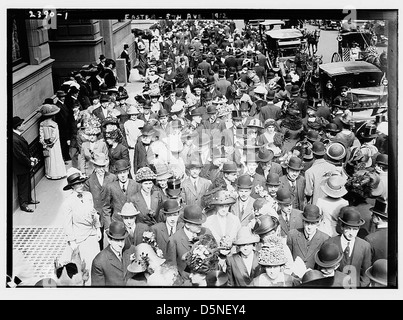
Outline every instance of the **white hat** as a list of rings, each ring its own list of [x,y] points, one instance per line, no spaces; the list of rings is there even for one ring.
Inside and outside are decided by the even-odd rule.
[[[185,103],[181,100],[177,100],[171,107],[171,113],[174,113],[182,111],[184,107]]]
[[[257,86],[254,90],[254,94],[255,93],[266,95],[267,93],[267,89],[266,91],[265,87],[261,86]]]

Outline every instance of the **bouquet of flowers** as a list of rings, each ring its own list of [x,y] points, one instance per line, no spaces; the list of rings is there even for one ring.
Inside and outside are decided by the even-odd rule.
[[[152,247],[159,258],[163,258],[163,253],[161,249],[159,248],[155,238],[155,234],[151,231],[145,231],[143,234],[142,242],[149,244]]]
[[[189,253],[186,256],[186,262],[191,271],[203,274],[205,274],[212,270],[216,269],[218,262],[218,250],[217,244],[213,236],[207,234],[203,234],[199,239],[193,246]]]

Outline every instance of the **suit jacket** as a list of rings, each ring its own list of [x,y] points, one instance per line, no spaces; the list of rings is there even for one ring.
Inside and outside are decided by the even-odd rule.
[[[260,266],[258,262],[258,254],[256,251],[252,254],[254,255],[253,260],[251,272],[252,273],[248,274],[247,270],[240,252],[236,253],[227,257],[226,261],[227,267],[226,272],[228,276],[228,287],[246,287],[250,285],[254,278],[260,275],[262,271]]]
[[[71,133],[71,129],[70,120],[71,120],[73,116],[72,114],[72,110],[69,110],[67,106],[63,103],[62,104],[59,100],[55,103],[60,109],[60,110],[55,116],[55,121],[58,125],[59,129],[59,135],[61,140],[67,139],[66,140],[70,139]]]
[[[113,88],[115,87],[117,83],[117,79],[114,74],[112,70],[108,68],[105,68],[104,71],[104,80],[107,87],[108,88]]]
[[[130,273],[127,270],[127,268],[130,264],[130,256],[134,251],[134,246],[130,247],[129,249],[122,252],[122,261],[119,260],[110,247],[110,244],[106,248],[97,254],[92,263],[91,270],[91,286],[125,286],[128,277]]]
[[[319,250],[321,246],[329,237],[328,235],[324,233],[319,230],[317,230],[315,234],[308,244],[304,234],[304,229],[294,229],[289,231],[287,238],[287,244],[291,251],[294,261],[298,255],[304,262],[307,268],[314,269],[315,263],[315,253]]]
[[[205,227],[209,229],[214,237],[218,243],[223,236],[227,235],[233,240],[235,240],[238,232],[241,227],[241,224],[239,218],[230,212],[229,212],[226,218],[226,229],[224,234],[221,229],[217,214],[212,215],[207,217],[207,219],[203,225]]]
[[[144,145],[141,141],[139,137],[135,146],[134,154],[133,169],[135,174],[139,168],[144,167],[149,165],[147,158],[147,154],[151,154],[151,150],[149,146],[147,151]]]
[[[151,225],[151,230],[154,234],[158,246],[162,251],[165,258],[167,255],[167,246],[170,236],[168,232],[167,226],[165,222],[158,222],[158,223],[152,226]],[[183,228],[184,223],[179,221],[178,221],[176,225],[176,229],[175,229],[174,233],[179,230]]]
[[[280,176],[284,175],[283,174],[283,170],[280,164],[276,163],[277,162],[272,162],[271,169],[270,167],[269,174],[273,173],[277,173]],[[267,180],[267,176],[264,175],[264,171],[261,166],[261,164],[260,162],[256,170],[256,173],[262,176],[263,176],[264,179]]]
[[[103,114],[102,106],[100,106],[93,110],[92,114],[96,116],[100,121],[102,123],[105,119],[104,112]]]
[[[296,186],[294,192],[291,188],[291,186],[288,179],[287,180],[287,175],[284,175],[279,178],[280,184],[280,189],[283,188],[288,189],[293,197],[298,197],[293,201],[294,205],[297,199],[298,201],[298,206],[292,205],[296,209],[302,210],[304,209],[306,200],[305,195],[305,178],[301,175],[297,178],[296,182]]]
[[[186,266],[186,262],[182,260],[182,256],[186,253],[189,252],[192,247],[193,243],[189,241],[189,239],[185,233],[184,228],[181,228],[170,237],[169,238],[167,245],[166,258],[166,262],[171,264],[177,266],[179,272],[183,279],[185,280],[189,278],[189,272],[185,271]],[[198,236],[205,234],[211,234],[211,232],[208,228],[202,227],[201,231]]]
[[[371,233],[365,237],[364,241],[365,240],[370,243],[371,248],[372,260],[372,265],[376,260],[381,259],[388,259],[388,248],[387,244],[388,234],[388,229],[386,228],[381,228],[383,229],[378,229],[373,233]]]
[[[109,171],[113,173],[115,172],[115,170],[114,166],[116,161],[119,160],[123,159],[130,163],[129,152],[127,147],[120,143],[114,148],[110,147],[109,147],[108,151],[109,163]]]
[[[319,198],[325,195],[323,191],[319,188],[325,179],[325,174],[336,170],[336,166],[328,162],[324,158],[315,160],[310,168],[306,170],[305,175],[306,182],[305,189],[305,194],[308,196],[312,196],[312,204],[316,204]]]
[[[293,208],[290,215],[289,225],[288,227],[282,215],[281,210],[278,210],[279,221],[281,228],[281,236],[283,237],[287,237],[290,231],[290,230],[303,228],[302,211],[297,209]]]
[[[231,211],[235,216],[239,218],[240,221],[242,226],[244,226],[248,225],[251,220],[254,219],[254,211],[253,204],[255,200],[254,198],[250,197],[246,200],[246,204],[245,209],[243,214],[241,214],[240,207],[240,201],[239,196],[236,201],[231,207]]]
[[[28,143],[25,138],[21,136],[14,132],[13,133],[13,169],[16,175],[21,175],[29,173],[31,168],[31,164],[29,147]]]
[[[129,234],[125,239],[125,247],[126,249],[133,245],[134,246],[135,246],[143,242],[143,233],[146,231],[150,231],[150,230],[149,226],[145,224],[140,222],[136,222],[135,230],[134,231],[133,235],[130,235],[130,232]]]
[[[365,272],[371,265],[371,248],[370,244],[366,241],[356,236],[354,246],[351,253],[351,266],[355,267],[356,281],[357,287],[366,287],[370,284],[370,279],[366,276]],[[341,246],[341,235],[338,235],[327,240],[326,242],[335,243],[339,248],[340,252],[344,253]],[[347,265],[345,262],[344,257],[338,269],[340,271],[348,274],[352,271],[348,270],[343,270]]]
[[[199,176],[197,186],[197,191],[196,191],[192,182],[190,178],[188,176],[182,183],[182,190],[184,194],[184,202],[187,204],[196,204],[201,207],[201,200],[204,194],[205,194],[212,183],[208,180]]]
[[[96,211],[100,214],[100,220],[101,226],[104,226],[105,221],[105,217],[103,211],[103,206],[104,192],[105,186],[117,180],[117,177],[113,174],[105,171],[104,180],[102,186],[100,184],[95,172],[90,175],[88,180],[85,181],[84,188],[85,191],[89,191],[93,197],[94,207]]]
[[[147,205],[140,190],[130,197],[129,201],[133,203],[136,208],[140,213],[137,218],[137,222],[147,223],[148,224],[150,223],[148,215],[149,215],[150,209],[148,209]],[[163,201],[163,197],[160,191],[152,190],[151,193],[151,209],[152,215],[157,222],[159,222],[158,213],[159,213],[159,209]],[[156,222],[152,223],[153,224]]]
[[[140,184],[135,181],[131,179],[128,179],[128,186],[126,191],[124,194],[120,186],[119,181],[115,181],[105,185],[104,192],[102,212],[105,225],[104,224],[105,229],[109,227],[111,220],[123,221],[120,215],[118,214],[121,210],[123,206],[126,202],[131,202],[131,197],[140,190]]]
[[[268,105],[263,106],[260,110],[260,119],[262,122],[263,123],[268,119],[272,119],[276,120],[276,121],[280,119],[281,115],[281,108],[271,103],[266,104]]]

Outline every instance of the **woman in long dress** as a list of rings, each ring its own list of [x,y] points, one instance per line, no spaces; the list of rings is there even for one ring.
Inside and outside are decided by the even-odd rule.
[[[45,104],[41,106],[39,111],[42,115],[43,120],[40,122],[39,129],[40,142],[43,146],[43,148],[45,159],[45,174],[46,178],[54,180],[60,179],[66,177],[66,170],[65,165],[62,154],[59,135],[59,131],[58,124],[54,120],[55,115],[60,111],[60,108],[55,105],[49,104]]]

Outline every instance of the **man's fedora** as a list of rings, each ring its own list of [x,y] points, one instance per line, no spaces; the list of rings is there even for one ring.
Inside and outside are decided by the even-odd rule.
[[[103,153],[95,153],[93,157],[90,161],[97,166],[101,166],[102,167],[107,165],[108,163],[106,155]]]
[[[160,210],[160,212],[166,215],[177,213],[182,209],[182,206],[179,205],[177,200],[173,199],[168,199],[164,201]]]
[[[115,240],[123,240],[128,236],[128,232],[123,222],[119,221],[112,221],[109,227],[106,231],[107,236]]]
[[[346,207],[340,208],[340,215],[338,219],[342,224],[353,227],[359,227],[365,224],[365,220],[361,218],[360,212],[356,209],[352,207]]]
[[[374,207],[371,207],[370,210],[371,211],[375,214],[380,216],[381,218],[386,219],[388,218],[388,204],[386,200],[381,197],[376,198],[376,199]]]
[[[199,225],[203,224],[206,220],[207,216],[203,213],[201,208],[197,205],[187,205],[184,209],[184,211],[182,217],[183,221],[190,223]]]
[[[272,150],[265,148],[261,148],[258,153],[256,159],[257,162],[261,162],[263,163],[271,161],[274,157],[274,153]]]
[[[343,255],[339,248],[335,243],[330,243],[327,242],[323,243],[320,249],[316,252],[315,257],[315,261],[318,266],[325,268],[330,268],[335,266],[340,263],[343,257]]]
[[[114,167],[116,173],[127,170],[131,169],[130,168],[130,163],[128,161],[124,159],[120,159],[115,162]]]
[[[315,141],[313,144],[312,149],[312,153],[319,156],[324,155],[325,155],[325,146],[323,142],[319,141]]]
[[[238,169],[236,163],[232,162],[227,162],[223,164],[222,172],[225,173],[237,173],[238,171]]]
[[[310,222],[316,222],[320,221],[322,216],[321,216],[319,207],[315,205],[311,204],[307,204],[304,208],[302,215],[302,219],[305,221]]]

